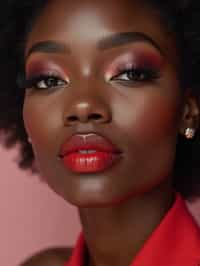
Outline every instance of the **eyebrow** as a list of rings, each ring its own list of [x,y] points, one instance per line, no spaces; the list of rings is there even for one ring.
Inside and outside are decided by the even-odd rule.
[[[41,41],[34,44],[28,51],[28,52],[25,57],[27,59],[31,54],[36,52],[51,53],[69,53],[70,51],[67,46],[67,45],[62,42],[55,41],[51,40],[47,40],[45,41]]]
[[[143,33],[139,32],[119,32],[121,33],[116,33],[105,37],[99,41],[98,40],[97,48],[100,50],[105,50],[135,42],[140,42],[140,41],[149,43],[150,44],[156,48],[163,56],[165,54],[164,53],[160,46],[153,39],[147,35]],[[47,41],[43,41],[35,43],[28,51],[27,55],[25,56],[26,60],[31,54],[35,52],[52,53],[69,53],[71,52],[69,47],[65,43],[57,41],[51,40],[45,40]]]
[[[118,46],[125,45],[134,42],[140,42],[140,41],[149,43],[150,44],[156,48],[161,54],[165,54],[164,53],[159,45],[149,36],[141,32],[119,32],[121,33],[114,34],[103,39],[99,41],[98,48],[102,50],[103,50],[111,48]]]

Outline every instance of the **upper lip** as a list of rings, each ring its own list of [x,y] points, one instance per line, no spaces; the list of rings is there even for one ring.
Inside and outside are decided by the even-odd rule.
[[[81,150],[95,150],[104,152],[121,153],[121,152],[109,139],[104,137],[101,135],[94,133],[90,133],[86,134],[75,134],[65,141],[61,147],[60,154],[61,156],[65,156],[71,153],[80,151]]]

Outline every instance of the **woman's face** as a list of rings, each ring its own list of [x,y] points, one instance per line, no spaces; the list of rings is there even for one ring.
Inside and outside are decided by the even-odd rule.
[[[117,0],[89,0],[85,1],[63,0],[49,1],[49,2],[35,23],[28,37],[26,45],[26,71],[27,87],[23,111],[24,121],[27,132],[31,138],[36,160],[41,174],[51,188],[69,202],[78,206],[110,205],[138,194],[153,190],[169,180],[173,167],[177,134],[179,130],[178,126],[180,118],[181,92],[177,75],[177,51],[174,39],[161,23],[158,13],[140,1]],[[78,133],[84,140],[95,134],[102,136],[109,140],[121,153],[115,163],[108,163],[106,167],[105,153],[101,153],[99,164],[92,168],[92,164],[81,171],[79,166],[73,164],[73,157],[68,165],[58,158],[65,142]]]

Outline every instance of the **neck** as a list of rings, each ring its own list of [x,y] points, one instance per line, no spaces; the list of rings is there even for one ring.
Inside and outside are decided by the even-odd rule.
[[[80,208],[79,212],[85,238],[90,256],[90,265],[93,266],[111,266],[109,265],[122,266],[129,265],[150,235],[160,222],[171,206],[174,200],[174,193],[173,189],[165,184],[165,185],[144,195],[133,198],[117,206],[105,208]]]

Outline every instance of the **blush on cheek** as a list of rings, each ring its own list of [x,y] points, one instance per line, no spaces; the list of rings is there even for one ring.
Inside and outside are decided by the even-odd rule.
[[[134,134],[137,134],[140,139],[139,135],[140,136],[142,136],[143,140],[149,141],[155,139],[155,141],[162,138],[166,136],[171,136],[175,134],[177,127],[177,106],[173,103],[170,104],[167,100],[161,100],[156,99],[156,100],[144,104],[144,106],[137,106],[135,112],[136,112],[134,124],[133,126]]]
[[[42,119],[42,112],[37,111],[37,108],[32,108],[32,105],[30,101],[25,99],[25,101],[23,111],[23,117],[25,128],[27,132],[27,133],[31,138],[32,140],[32,144],[36,143],[41,142],[42,145],[44,145],[45,138],[42,136],[44,135],[46,130],[45,131],[44,125],[45,125],[44,121],[46,120]]]
[[[39,97],[30,96],[30,98],[25,99],[25,102],[23,110],[23,117],[26,130],[28,134],[32,140],[32,144],[34,151],[34,153],[43,157],[48,159],[52,156],[56,156],[58,151],[56,149],[59,145],[59,137],[62,127],[63,122],[60,110],[60,105],[56,102],[49,107],[48,104],[42,104],[45,103],[38,98]]]

